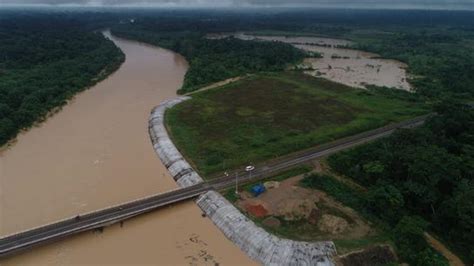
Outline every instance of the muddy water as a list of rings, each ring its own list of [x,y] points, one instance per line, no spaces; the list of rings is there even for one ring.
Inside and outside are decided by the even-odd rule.
[[[117,72],[94,87],[78,95],[61,111],[40,125],[19,136],[15,144],[0,154],[0,233],[4,235],[122,202],[175,188],[175,183],[153,151],[147,131],[148,118],[151,108],[163,100],[173,97],[180,86],[188,66],[184,58],[169,51],[113,37],[106,33],[126,54],[126,61]],[[189,201],[127,222],[122,226],[107,227],[103,233],[87,233],[25,253],[1,264],[104,264],[108,263],[137,264],[177,264],[252,263],[241,251],[223,236],[210,220],[201,217],[199,208]]]
[[[217,39],[232,36],[245,40],[254,40],[277,41],[293,44],[297,47],[307,51],[319,52],[324,58],[310,58],[306,59],[302,67],[312,69],[304,72],[308,74],[325,78],[353,87],[364,88],[368,85],[385,86],[408,91],[412,89],[411,85],[407,81],[406,65],[396,60],[380,59],[377,54],[351,49],[340,48],[353,44],[348,40],[318,37],[264,36],[247,34],[240,32],[229,34],[215,34],[207,36],[212,39]]]
[[[377,58],[377,54],[370,53],[356,50],[330,47],[322,47],[310,45],[295,45],[299,48],[309,51],[315,51],[321,53],[324,58],[309,58],[305,60],[305,64],[309,65],[314,70],[306,72],[309,74],[326,78],[349,86],[363,88],[367,85],[385,86],[403,90],[411,90],[411,86],[407,80],[406,65],[396,60],[384,59]]]

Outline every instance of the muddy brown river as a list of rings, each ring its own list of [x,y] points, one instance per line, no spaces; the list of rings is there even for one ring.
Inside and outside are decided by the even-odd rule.
[[[147,131],[149,111],[163,100],[175,97],[175,92],[180,86],[188,66],[184,58],[167,50],[113,37],[106,33],[126,55],[126,60],[119,70],[92,88],[78,95],[64,108],[45,122],[20,135],[15,144],[0,153],[0,234],[5,235],[123,202],[176,188],[175,183],[154,152]],[[122,226],[116,225],[107,228],[102,232],[89,232],[52,244],[37,248],[0,263],[4,265],[22,264],[47,265],[91,264],[131,264],[176,265],[203,264],[208,265],[255,264],[234,245],[206,218],[201,217],[201,210],[192,202],[186,202],[127,221]]]

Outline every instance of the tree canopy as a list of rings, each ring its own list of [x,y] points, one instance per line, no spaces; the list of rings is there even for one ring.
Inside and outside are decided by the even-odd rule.
[[[289,44],[277,42],[245,41],[231,37],[220,39],[208,39],[200,33],[158,31],[147,28],[138,21],[133,24],[116,26],[112,28],[113,33],[119,36],[130,38],[170,49],[184,56],[188,61],[190,65],[189,69],[186,73],[183,86],[179,91],[181,93],[189,92],[209,84],[231,78],[251,73],[266,71],[279,71],[283,70],[290,64],[298,62],[304,58],[305,53]]]
[[[449,101],[441,103],[435,108],[438,114],[430,118],[421,128],[400,130],[386,139],[333,155],[328,160],[332,168],[364,185],[369,187],[369,206],[394,224],[405,214],[414,214],[422,216],[431,223],[431,228],[450,243],[468,260],[473,261],[474,234],[465,233],[474,231],[474,110],[471,106],[462,104],[458,102]]]
[[[0,145],[4,144],[17,135],[20,130],[29,127],[34,123],[45,118],[48,113],[61,106],[76,93],[92,85],[116,69],[124,59],[124,55],[111,41],[104,38],[100,32],[92,32],[83,28],[80,23],[60,17],[43,15],[23,16],[18,15],[6,20],[0,20]]]

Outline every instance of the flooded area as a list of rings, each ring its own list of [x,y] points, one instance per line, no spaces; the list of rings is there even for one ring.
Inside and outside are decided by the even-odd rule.
[[[255,40],[278,41],[292,44],[301,49],[312,52],[317,52],[321,54],[323,58],[306,58],[301,68],[306,69],[305,73],[315,76],[326,78],[330,80],[350,86],[360,88],[364,88],[368,85],[382,86],[411,91],[412,87],[407,81],[406,64],[395,60],[385,59],[381,59],[377,54],[345,48],[353,43],[347,40],[318,37],[268,36],[252,35],[240,32],[233,34],[215,34],[207,36],[212,39],[215,39],[233,36],[240,39],[247,40]]]
[[[407,82],[406,64],[395,60],[375,58],[379,55],[371,53],[356,50],[340,48],[323,47],[308,45],[296,45],[297,47],[307,51],[315,51],[321,53],[324,58],[309,58],[305,59],[304,64],[308,66],[311,70],[305,72],[311,75],[322,77],[353,87],[364,88],[368,85],[384,86],[398,89],[410,91],[412,86]]]
[[[0,234],[5,235],[98,209],[176,188],[176,184],[155,154],[148,135],[148,121],[150,110],[162,101],[173,97],[180,86],[188,66],[184,58],[167,50],[113,37],[106,33],[126,55],[126,60],[119,70],[92,88],[78,95],[58,113],[39,125],[18,136],[17,142],[0,154]],[[38,248],[2,262],[2,265],[19,264],[25,265],[114,264],[209,264],[255,264],[216,228],[210,220],[201,216],[201,210],[191,201],[166,208],[125,222],[123,226],[117,225],[105,228],[104,232],[84,233],[53,244]]]
[[[212,39],[216,39],[223,38],[231,36],[244,40],[255,40],[276,41],[288,43],[298,45],[316,45],[326,47],[344,47],[352,44],[352,42],[348,40],[321,37],[301,36],[279,36],[273,35],[269,36],[261,35],[254,35],[242,32],[238,32],[234,34],[220,34],[209,35],[208,37]]]

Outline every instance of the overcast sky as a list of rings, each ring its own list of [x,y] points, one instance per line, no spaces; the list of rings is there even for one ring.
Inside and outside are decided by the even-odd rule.
[[[434,9],[474,9],[474,0],[292,0],[199,0],[0,0],[0,6],[14,5],[18,4],[37,5],[74,5],[97,6],[120,6],[124,5],[129,6],[154,6],[177,7],[273,7],[298,6],[356,8],[411,8]]]

